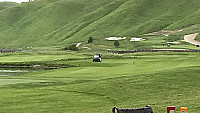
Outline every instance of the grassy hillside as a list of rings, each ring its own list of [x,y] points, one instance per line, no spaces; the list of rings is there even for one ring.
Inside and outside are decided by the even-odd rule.
[[[78,0],[79,1],[67,0],[54,0],[48,1],[42,0],[40,0],[28,3],[24,3],[13,8],[4,11],[0,13],[0,24],[2,27],[0,28],[1,34],[0,32],[1,37],[7,37],[0,43],[6,45],[11,46],[33,45],[33,44],[37,46],[40,45],[47,45],[52,44],[49,42],[53,42],[53,44],[57,44],[57,43],[62,40],[53,39],[48,42],[48,40],[44,38],[43,37],[49,33],[50,33],[66,25],[82,16],[83,16],[97,9],[102,6],[111,2],[113,0],[99,0],[89,1],[91,0],[86,1]],[[50,38],[52,37],[48,37],[48,39]],[[55,37],[58,38],[60,37]]]
[[[181,20],[189,15],[191,15],[191,13],[195,12],[199,9],[197,4],[200,4],[200,2],[199,1],[191,2],[188,0],[181,0],[175,1],[178,3],[176,4],[175,5],[173,0],[166,0],[162,1],[158,0],[129,0],[123,4],[117,9],[108,15],[107,15],[100,20],[88,26],[83,30],[82,31],[77,33],[70,39],[68,40],[74,40],[74,38],[80,39],[80,37],[84,37],[86,36],[93,35],[98,38],[101,38],[111,36],[132,36],[159,30],[167,28],[169,26],[177,21]],[[173,29],[175,28],[170,28]]]
[[[18,5],[18,3],[12,2],[0,2],[0,11],[4,9]]]
[[[200,35],[197,35],[197,37],[195,39],[199,41],[200,41]]]
[[[175,5],[173,0],[128,0],[89,0],[85,1],[79,0],[37,0],[33,2],[24,3],[12,8],[0,12],[0,37],[2,40],[0,44],[3,47],[43,46],[64,45],[69,43],[83,41],[87,41],[88,37],[93,36],[98,43],[102,43],[103,39],[110,36],[125,36],[129,37],[136,36],[155,31],[158,31],[162,29],[179,29],[187,27],[194,25],[199,24],[199,17],[200,1],[196,0],[191,1],[189,0],[177,0]]]

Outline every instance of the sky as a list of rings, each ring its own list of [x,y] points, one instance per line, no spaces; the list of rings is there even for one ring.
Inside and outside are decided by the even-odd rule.
[[[26,2],[30,0],[0,0],[0,2],[6,1],[13,2],[21,3],[22,2]]]

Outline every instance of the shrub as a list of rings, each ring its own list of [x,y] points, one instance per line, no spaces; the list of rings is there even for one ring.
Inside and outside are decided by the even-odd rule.
[[[120,45],[119,41],[115,41],[114,44],[115,47],[118,47]]]
[[[88,43],[92,43],[93,41],[93,37],[89,37],[88,42]]]
[[[71,44],[73,45],[70,45],[64,48],[64,50],[67,50],[78,51],[78,47],[76,47],[76,44]]]

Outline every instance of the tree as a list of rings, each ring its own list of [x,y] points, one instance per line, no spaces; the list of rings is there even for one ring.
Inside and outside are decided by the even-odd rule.
[[[88,42],[88,43],[92,43],[93,41],[93,37],[89,37]]]
[[[63,49],[66,50],[78,51],[78,47],[76,47],[76,44],[72,44],[68,46]]]
[[[114,43],[114,46],[117,47],[120,45],[119,41],[116,40]]]

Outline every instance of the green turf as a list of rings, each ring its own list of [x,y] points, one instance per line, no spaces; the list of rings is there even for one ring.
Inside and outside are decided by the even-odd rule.
[[[2,57],[0,54],[0,61],[3,62],[22,62],[37,61],[44,61],[57,60],[62,59],[77,58],[84,58],[84,56],[81,56],[77,57],[76,55],[70,54],[60,54],[62,55],[53,54],[47,55],[49,54],[17,54],[11,55],[13,54],[7,54],[5,58],[4,54]]]
[[[27,83],[34,82],[42,82],[42,80],[36,80],[22,79],[17,79],[11,78],[13,79],[0,79],[0,86],[4,85],[13,84]]]
[[[181,53],[159,52],[157,53],[138,53],[121,55],[105,54],[102,63],[93,63],[92,59],[66,60],[57,60],[53,63],[78,65],[80,67],[74,67],[62,69],[51,70],[28,74],[16,77],[1,77],[0,81],[3,81],[1,85],[0,96],[1,112],[11,111],[12,112],[49,112],[86,113],[111,113],[112,107],[116,106],[125,108],[142,107],[148,104],[150,104],[155,112],[163,113],[166,112],[166,107],[170,105],[176,105],[178,113],[180,107],[184,106],[188,107],[190,112],[198,113],[199,89],[200,84],[198,82],[200,78],[199,73],[199,53]],[[10,59],[9,56],[2,56],[6,59]],[[39,62],[45,59],[38,57]],[[81,54],[86,57],[92,58],[88,55]],[[20,59],[19,62],[23,62]]]

